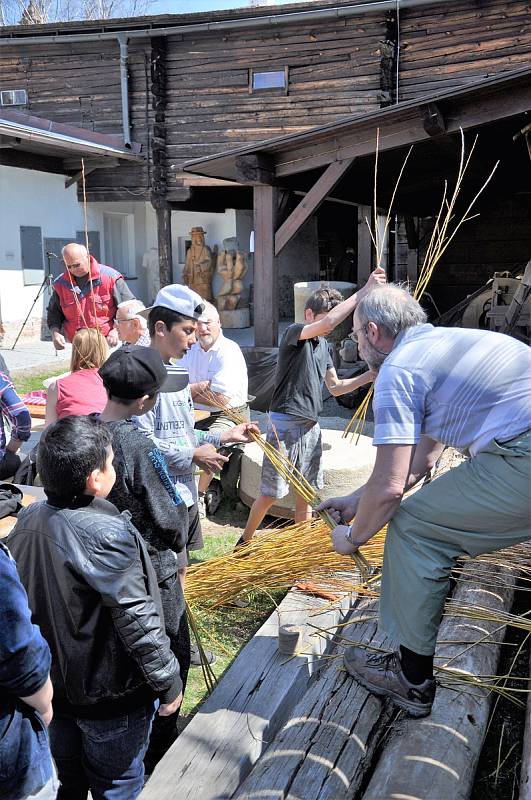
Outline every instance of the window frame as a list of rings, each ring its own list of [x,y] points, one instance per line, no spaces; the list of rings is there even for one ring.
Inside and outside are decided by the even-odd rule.
[[[254,95],[270,94],[283,95],[287,96],[289,93],[289,66],[285,64],[284,68],[277,69],[271,68],[263,69],[265,68],[249,68],[249,94]],[[254,76],[258,74],[274,73],[276,74],[284,72],[284,87],[254,88]]]

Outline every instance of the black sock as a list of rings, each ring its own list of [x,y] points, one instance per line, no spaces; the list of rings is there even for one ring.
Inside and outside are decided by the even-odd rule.
[[[402,669],[407,680],[413,684],[418,685],[429,679],[433,678],[433,663],[434,659],[433,655],[429,656],[419,654],[403,646],[400,646],[400,658]]]

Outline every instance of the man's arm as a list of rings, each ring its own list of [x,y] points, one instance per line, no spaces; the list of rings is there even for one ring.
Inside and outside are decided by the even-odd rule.
[[[374,381],[377,376],[377,372],[372,370],[367,371],[364,373],[348,379],[339,379],[336,371],[333,367],[328,369],[325,375],[325,383],[327,388],[331,395],[335,396],[339,396],[355,390]]]
[[[414,455],[405,489],[407,491],[411,489],[421,480],[426,476],[429,471],[433,468],[444,449],[445,445],[424,434],[422,434],[418,443],[415,448]]]
[[[328,312],[325,317],[317,321],[304,326],[299,336],[300,340],[315,338],[319,336],[327,336],[354,311],[360,300],[372,289],[376,286],[385,283],[385,271],[380,267],[372,272],[366,284],[363,288]]]
[[[57,330],[59,333],[62,328],[65,317],[61,307],[59,297],[56,291],[52,290],[49,304],[47,310],[47,324],[50,331]]]
[[[26,593],[17,573],[15,563],[9,556],[7,548],[3,544],[0,548],[0,581],[2,588],[0,599],[0,613],[4,622],[0,628],[0,686],[5,691],[22,700],[41,713],[46,724],[50,723],[52,716],[51,700],[53,692],[49,678],[51,658],[48,646],[40,633],[39,628],[31,623],[31,616]]]
[[[19,450],[21,444],[29,439],[31,435],[31,417],[25,405],[16,392],[12,384],[6,375],[0,373],[0,410],[9,418],[11,425],[11,437],[6,447],[10,452],[15,453]]]
[[[403,496],[409,475],[414,449],[413,445],[380,445],[377,449],[377,454],[373,471],[363,490],[358,505],[355,517],[350,529],[349,541],[346,538],[349,528],[341,525],[335,529],[332,534],[335,549],[340,553],[347,554],[355,552],[359,546],[365,543],[389,522],[399,505]]]

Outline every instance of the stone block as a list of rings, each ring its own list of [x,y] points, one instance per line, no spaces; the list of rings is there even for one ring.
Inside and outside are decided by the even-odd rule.
[[[350,493],[365,483],[372,472],[377,450],[372,445],[372,439],[367,436],[360,436],[358,444],[350,435],[344,439],[342,430],[332,430],[322,429],[324,486],[319,494],[323,500],[333,496],[340,496]],[[263,452],[257,444],[248,444],[245,448],[242,460],[239,492],[241,500],[250,507],[260,491],[262,460]],[[290,493],[284,498],[276,502],[268,513],[273,516],[293,518],[295,506],[295,491],[290,487]]]

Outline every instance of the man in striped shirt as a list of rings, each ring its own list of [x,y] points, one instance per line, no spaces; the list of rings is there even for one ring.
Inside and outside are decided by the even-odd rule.
[[[16,392],[10,378],[4,373],[0,371],[0,481],[12,477],[20,466],[21,460],[17,453],[22,443],[30,438],[31,432],[31,417],[25,405]],[[5,418],[9,420],[11,428],[11,435],[8,443],[5,430]]]
[[[367,483],[347,497],[330,499],[322,506],[331,509],[338,522],[354,520],[351,526],[339,525],[332,534],[337,552],[352,553],[389,522],[380,595],[379,628],[396,644],[397,652],[368,656],[362,648],[349,648],[345,654],[345,668],[370,690],[388,697],[415,717],[429,715],[435,693],[433,655],[452,568],[459,556],[473,556],[507,547],[531,538],[529,491],[531,468],[531,352],[526,345],[501,333],[431,326],[418,302],[404,289],[390,284],[374,289],[360,303],[354,315],[354,332],[362,358],[379,373],[374,386],[374,438],[377,454],[374,470]],[[471,457],[402,502],[402,496],[428,473],[446,445],[461,449]]]

